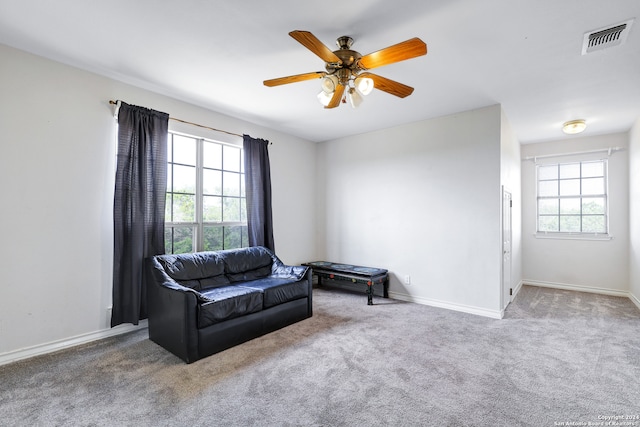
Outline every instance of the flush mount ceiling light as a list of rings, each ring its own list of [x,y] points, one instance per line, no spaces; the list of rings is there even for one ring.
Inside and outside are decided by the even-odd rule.
[[[321,71],[283,77],[264,81],[264,85],[270,87],[319,78],[322,79],[320,92],[317,96],[318,100],[327,108],[334,108],[348,101],[354,109],[363,102],[363,96],[367,95],[375,88],[396,96],[403,98],[411,94],[414,89],[406,85],[366,71],[370,69],[421,56],[427,54],[427,45],[417,37],[363,56],[359,53],[350,49],[353,42],[353,38],[346,36],[339,37],[336,42],[339,48],[333,52],[311,33],[307,31],[293,31],[288,34],[319,57],[325,61],[326,72]]]
[[[583,132],[586,128],[586,121],[583,119],[579,119],[577,120],[573,120],[565,122],[562,127],[563,132],[567,134],[577,134]]]

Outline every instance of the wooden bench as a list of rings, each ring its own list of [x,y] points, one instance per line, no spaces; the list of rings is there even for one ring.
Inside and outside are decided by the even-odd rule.
[[[388,270],[379,268],[359,266],[323,261],[315,261],[301,264],[310,267],[318,279],[318,285],[322,286],[324,279],[338,283],[345,283],[362,284],[366,285],[366,290],[368,305],[373,305],[373,289],[375,284],[381,284],[383,288],[383,297],[388,299],[388,289],[389,283]]]

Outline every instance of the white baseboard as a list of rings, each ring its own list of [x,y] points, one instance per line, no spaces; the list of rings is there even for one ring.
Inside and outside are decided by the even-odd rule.
[[[640,298],[637,297],[637,296],[630,292],[629,295],[628,294],[630,300],[640,309]]]
[[[394,292],[389,292],[389,296],[394,299],[442,308],[497,319],[503,319],[505,310],[490,310],[477,307],[458,304],[414,296],[406,294]],[[640,310],[640,299],[629,292],[625,291],[602,288],[560,283],[536,281],[532,280],[521,280],[514,289],[511,298],[512,302],[521,289],[523,285],[527,285],[568,290],[583,292],[595,293],[629,298]]]
[[[559,289],[593,293],[615,296],[624,297],[630,297],[630,293],[628,291],[616,290],[604,288],[593,287],[561,283],[537,281],[533,280],[526,280],[526,279],[522,281],[524,285],[529,285],[541,287],[545,287]]]
[[[514,301],[515,298],[522,288],[523,284],[523,281],[520,281],[516,286],[516,287],[512,289],[511,295],[509,297],[509,304]],[[504,316],[507,307],[504,308],[500,310],[500,318],[502,319]]]
[[[39,345],[8,352],[0,354],[0,366],[17,361],[77,346],[83,344],[121,334],[145,328],[147,328],[148,324],[147,320],[143,320],[137,325],[121,325],[111,328],[97,331]]]
[[[522,287],[524,283],[523,281],[520,281],[513,290],[511,297],[511,301],[515,300],[514,299],[522,288]]]
[[[441,308],[487,317],[496,319],[500,319],[504,316],[501,310],[492,310],[476,307],[425,298],[413,296],[406,294],[394,292],[389,292],[389,297],[394,299],[426,305]]]

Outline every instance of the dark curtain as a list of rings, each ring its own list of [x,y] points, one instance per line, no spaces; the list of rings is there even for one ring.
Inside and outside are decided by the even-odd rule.
[[[164,217],[167,174],[167,150],[168,114],[141,107],[121,103],[118,115],[118,140],[117,163],[114,203],[114,248],[113,295],[111,327],[126,323],[138,324],[139,320],[147,318],[146,283],[145,258],[164,253]]]
[[[255,139],[243,134],[243,140],[245,175],[249,242],[249,246],[264,246],[275,252],[272,221],[270,168],[268,150],[268,141],[261,139]]]

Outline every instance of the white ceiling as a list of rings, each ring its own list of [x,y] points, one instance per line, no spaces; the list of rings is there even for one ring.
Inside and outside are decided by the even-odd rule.
[[[288,0],[179,0],[121,0],[99,1],[75,0],[0,0],[0,42],[239,118],[314,141],[322,141],[500,103],[520,142],[527,143],[566,138],[559,129],[564,121],[584,117],[589,125],[584,135],[628,131],[640,114],[640,23],[636,19],[625,44],[582,56],[581,50],[584,33],[640,16],[640,0],[364,0],[308,2]],[[428,46],[428,55],[375,69],[375,73],[416,88],[412,95],[403,99],[375,90],[356,111],[347,105],[325,111],[316,99],[320,81],[314,80],[270,88],[263,86],[262,80],[325,69],[322,61],[287,34],[293,30],[308,30],[333,50],[337,36],[348,35],[355,39],[352,48],[363,55],[414,37],[420,37]]]

